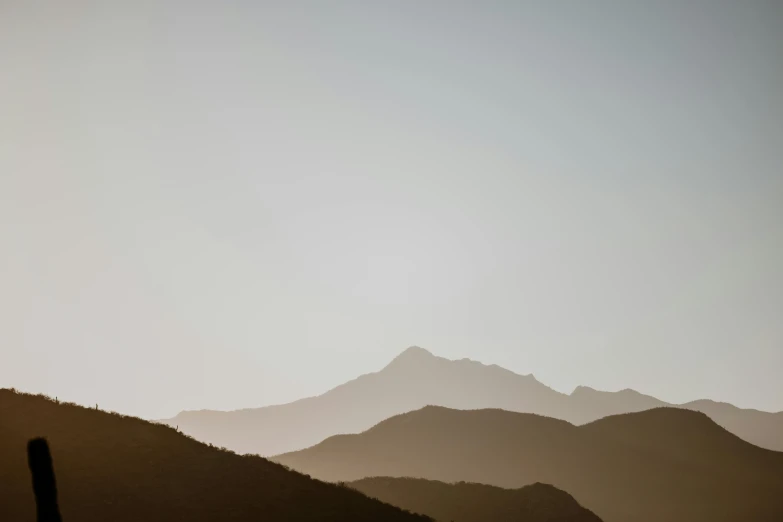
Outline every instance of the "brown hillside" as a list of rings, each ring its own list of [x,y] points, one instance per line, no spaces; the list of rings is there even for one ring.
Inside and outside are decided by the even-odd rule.
[[[613,417],[581,427],[547,417],[496,410],[460,411],[437,407],[429,407],[389,419],[362,434],[333,437],[310,449],[279,456],[275,460],[323,479],[351,481],[374,476],[413,477],[450,482],[467,481],[515,489],[536,482],[548,483],[573,495],[578,502],[608,522],[738,522],[783,521],[783,454],[756,447],[727,432],[701,413],[675,409],[659,409]]]
[[[369,498],[351,489],[317,481],[259,457],[242,456],[197,442],[168,427],[132,418],[67,404],[58,404],[44,397],[18,394],[8,390],[0,391],[0,521],[31,522],[35,520],[35,508],[25,446],[30,438],[41,436],[48,438],[54,462],[60,506],[64,522],[185,521],[254,521],[258,520],[357,521],[414,521],[427,519]]]

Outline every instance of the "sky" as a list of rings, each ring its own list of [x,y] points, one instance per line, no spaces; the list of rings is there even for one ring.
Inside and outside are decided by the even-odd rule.
[[[0,1],[0,385],[150,418],[169,417],[184,409],[232,409],[281,403],[316,394],[383,365],[412,344],[449,358],[466,357],[534,376],[566,394],[579,384],[610,391],[631,388],[677,403],[704,397],[768,411],[783,410],[783,59],[783,3],[772,1],[482,1],[114,2]]]

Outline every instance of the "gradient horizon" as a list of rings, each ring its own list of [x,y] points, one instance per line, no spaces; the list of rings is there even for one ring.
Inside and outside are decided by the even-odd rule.
[[[364,373],[378,370],[410,344],[444,357],[494,363],[568,393],[579,384],[607,390],[630,388],[675,403],[704,398],[770,411],[783,411],[783,225],[783,3],[762,1],[602,2],[405,2],[256,3],[156,2],[81,4],[6,2],[0,4],[0,319],[0,385],[150,418],[165,418],[187,409],[233,409],[280,403],[317,394]]]

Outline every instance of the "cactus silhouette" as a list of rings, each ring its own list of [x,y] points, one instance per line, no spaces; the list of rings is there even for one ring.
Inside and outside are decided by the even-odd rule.
[[[28,441],[28,462],[32,477],[33,487],[36,501],[37,517],[37,522],[62,522],[58,506],[56,484],[51,455],[47,441],[43,438],[35,438]]]

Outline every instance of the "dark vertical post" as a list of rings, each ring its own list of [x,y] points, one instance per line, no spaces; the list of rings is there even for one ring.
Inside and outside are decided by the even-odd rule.
[[[28,462],[32,477],[33,487],[36,501],[37,515],[37,522],[62,522],[58,506],[56,484],[52,460],[47,441],[41,437],[28,441]]]

